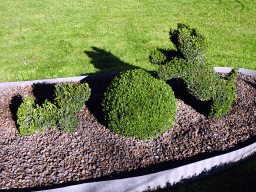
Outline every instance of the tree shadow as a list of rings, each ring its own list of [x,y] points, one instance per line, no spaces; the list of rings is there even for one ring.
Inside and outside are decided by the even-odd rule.
[[[95,68],[100,69],[100,71],[96,73],[105,73],[116,72],[125,71],[131,69],[139,69],[141,68],[122,61],[117,57],[115,56],[110,52],[96,47],[92,47],[93,51],[86,51],[85,49],[84,53],[86,54],[92,59],[91,62],[94,66]],[[85,75],[87,74],[83,74],[81,75]]]

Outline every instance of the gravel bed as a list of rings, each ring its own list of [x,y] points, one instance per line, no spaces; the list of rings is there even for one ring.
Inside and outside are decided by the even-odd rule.
[[[91,98],[76,115],[79,121],[77,131],[73,133],[63,133],[51,129],[25,137],[20,136],[16,123],[16,113],[18,107],[26,96],[34,95],[40,105],[46,98],[53,101],[54,84],[36,84],[32,86],[10,87],[0,89],[0,189],[11,190],[20,189],[35,190],[66,186],[74,184],[89,182],[123,178],[142,175],[161,171],[201,160],[238,149],[256,141],[256,77],[239,73],[237,80],[237,97],[233,103],[232,108],[227,115],[219,119],[211,119],[204,116],[205,109],[201,107],[196,99],[180,87],[182,82],[179,78],[166,81],[174,90],[177,102],[177,110],[176,121],[169,130],[157,138],[144,141],[132,138],[126,138],[110,132],[104,124],[100,103],[100,99],[110,80],[87,80],[92,90]],[[219,75],[225,76],[224,72]]]

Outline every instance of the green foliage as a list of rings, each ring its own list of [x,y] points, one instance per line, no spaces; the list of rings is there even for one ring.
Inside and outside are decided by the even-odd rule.
[[[115,77],[107,88],[102,99],[103,113],[109,129],[113,132],[122,136],[139,138],[144,140],[158,137],[161,134],[170,128],[175,120],[176,110],[176,102],[174,94],[170,86],[167,85],[164,81],[158,80],[153,77],[147,72],[141,69],[135,69],[126,71]]]
[[[165,54],[160,50],[158,48],[154,48],[156,49],[151,50],[149,56],[149,60],[152,64],[156,64],[160,65],[164,63],[165,63],[165,62],[167,58]]]
[[[227,112],[231,109],[231,105],[236,97],[236,94],[235,94],[237,90],[235,85],[236,79],[238,72],[239,68],[234,68],[225,78],[220,80],[217,86],[217,90],[215,95],[212,97],[213,103],[210,110],[209,117],[214,118],[219,118],[227,114]]]
[[[203,62],[204,56],[207,50],[208,46],[208,41],[205,36],[201,34],[198,30],[199,29],[192,28],[188,25],[182,23],[178,23],[177,29],[171,29],[169,34],[171,42],[175,45],[177,49],[183,56],[183,58],[187,60],[192,63],[195,61],[199,61]]]
[[[42,131],[47,128],[58,128],[62,132],[74,132],[76,129],[78,124],[78,120],[74,118],[74,113],[79,111],[85,103],[89,98],[91,91],[87,83],[81,84],[76,85],[71,83],[60,83],[55,86],[56,88],[54,103],[50,103],[47,99],[41,106],[35,104],[35,101],[33,97],[28,97],[24,99],[17,112],[17,123],[20,127],[20,134],[23,136],[32,134],[38,131]]]
[[[199,100],[202,101],[206,101],[211,99],[216,93],[216,87],[220,77],[218,73],[214,71],[215,70],[211,67],[206,65],[201,65],[200,63],[200,65],[193,67],[190,68],[190,70],[187,70],[185,76],[184,74],[183,78],[187,87],[188,92],[193,95]]]
[[[181,78],[185,76],[189,71],[192,67],[196,66],[197,64],[196,62],[192,64],[185,60],[184,59],[175,57],[169,62],[165,64],[160,65],[157,69],[156,71],[157,73],[157,78],[165,81],[172,78]]]
[[[56,115],[58,112],[58,110],[55,105],[47,101],[46,100],[42,107],[39,107],[41,106],[35,104],[35,100],[32,96],[24,99],[17,112],[17,124],[20,125],[20,134],[23,136],[29,135],[39,131],[41,131],[41,132],[48,127],[55,128],[57,123],[57,119],[58,119]]]
[[[78,124],[78,120],[75,118],[74,117],[74,112],[69,110],[68,108],[61,108],[59,109],[58,118],[58,124],[57,124],[60,131],[63,132],[74,132],[77,128]]]
[[[90,89],[88,84],[87,83],[79,84],[79,85],[71,83],[67,83],[63,82],[64,83],[60,83],[55,86],[56,89],[55,94],[55,98],[54,100],[56,104],[59,108],[65,108],[69,110],[74,112],[78,112],[83,106],[87,100],[88,100],[91,93],[91,89]]]

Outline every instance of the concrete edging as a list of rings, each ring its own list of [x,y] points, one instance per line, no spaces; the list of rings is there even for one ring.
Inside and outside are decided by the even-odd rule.
[[[256,143],[251,144],[238,150],[227,153],[193,163],[167,170],[155,173],[142,176],[122,179],[104,181],[87,183],[79,184],[71,186],[45,190],[41,190],[40,192],[82,192],[86,191],[93,192],[134,192],[136,191],[141,192],[150,189],[156,189],[157,187],[164,188],[167,186],[171,186],[175,184],[183,182],[183,180],[188,180],[192,177],[192,180],[197,180],[201,175],[201,179],[202,178],[208,175],[222,171],[232,166],[236,163],[252,155],[256,152]],[[34,83],[41,83],[45,82],[49,83],[53,82],[70,81],[77,81],[88,78],[97,78],[109,76],[111,78],[117,75],[119,73],[113,73],[109,74],[92,75],[75,77],[66,78],[50,79],[38,80],[36,81],[0,83],[0,88],[4,87],[13,86],[31,85]],[[214,70],[218,72],[227,72],[231,71],[232,67],[214,67]],[[245,69],[240,68],[239,72],[249,75],[256,76],[256,71]],[[202,173],[206,172],[206,174]]]

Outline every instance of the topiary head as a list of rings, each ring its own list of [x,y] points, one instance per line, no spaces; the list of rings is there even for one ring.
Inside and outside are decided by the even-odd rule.
[[[206,53],[208,46],[208,40],[198,29],[194,28],[193,28],[189,25],[181,23],[178,23],[177,29],[171,29],[169,34],[171,42],[175,45],[178,51],[183,57],[185,59],[191,62],[193,62],[197,60],[203,61],[205,53]]]

